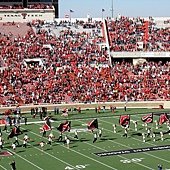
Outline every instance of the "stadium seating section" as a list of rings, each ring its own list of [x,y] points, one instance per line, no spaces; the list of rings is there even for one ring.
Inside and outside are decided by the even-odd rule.
[[[52,9],[52,5],[48,4],[37,3],[35,4],[27,5],[27,8],[30,9]],[[23,9],[25,8],[21,5],[16,4],[12,5],[0,5],[0,9]]]
[[[135,66],[132,62],[112,60],[112,68],[109,64],[109,58],[107,49],[100,48],[99,44],[105,43],[105,35],[103,35],[103,24],[100,20],[92,23],[86,23],[78,21],[70,25],[68,22],[64,22],[47,24],[42,21],[34,21],[31,23],[24,24],[18,23],[5,23],[0,25],[0,67],[2,68],[0,74],[0,105],[40,103],[83,102],[108,101],[123,101],[127,100],[134,101],[159,100],[170,100],[170,61],[162,62],[161,60],[156,62],[152,61],[145,62]],[[111,49],[113,51],[163,51],[170,52],[170,30],[167,28],[157,28],[152,20],[147,22],[143,19],[138,18],[130,19],[126,17],[121,17],[114,21],[108,20],[107,23],[108,33]],[[144,42],[144,48],[139,49],[137,42]],[[24,59],[32,59],[31,62],[24,63]],[[44,62],[40,64],[33,59],[38,59]],[[41,5],[36,8],[47,8]]]
[[[170,29],[168,28],[160,28],[156,27],[154,22],[152,21],[154,20],[146,21],[144,19],[136,18],[132,18],[122,17],[118,19],[117,20],[108,22],[108,26],[109,34],[111,41],[111,47],[113,51],[126,51],[130,52],[139,51],[153,51],[157,52],[162,51],[170,51],[170,45],[169,41]],[[143,42],[145,47],[141,49],[138,47],[138,43],[136,42]]]

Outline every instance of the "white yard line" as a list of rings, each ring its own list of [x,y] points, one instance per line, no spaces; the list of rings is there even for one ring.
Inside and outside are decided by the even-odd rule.
[[[170,163],[170,161],[167,160],[153,155],[148,153],[143,152],[143,154],[145,154],[158,159],[166,162]],[[111,123],[100,119],[100,121],[110,124],[113,124]],[[141,142],[142,141],[136,138],[132,137],[130,137],[133,139]],[[146,142],[145,142],[146,143],[151,144],[149,145],[158,146],[153,144],[152,143]],[[106,129],[105,130],[113,133],[113,131]],[[125,147],[127,147],[126,145],[120,144],[121,145]],[[123,134],[117,133],[115,133],[121,135]],[[134,149],[130,147],[129,147],[129,148]],[[113,142],[112,140],[111,142]]]
[[[139,163],[136,162],[132,162],[146,168],[151,170],[155,170],[153,169],[152,168]],[[85,143],[99,149],[105,151],[109,151],[107,150],[106,150],[91,144],[86,142],[83,143]],[[118,155],[117,156],[124,159],[126,159],[128,158]],[[118,143],[117,142],[117,144],[118,144]]]
[[[71,150],[73,152],[74,152],[82,156],[94,161],[110,169],[116,170],[118,170],[106,164],[96,160],[90,157],[79,152],[72,149],[68,149]],[[35,134],[36,136],[43,137],[33,132],[29,132]],[[60,145],[65,148],[67,148],[63,145]],[[38,123],[37,125],[39,126]],[[46,138],[45,137],[45,139],[46,139]]]
[[[82,156],[92,160],[110,169],[117,170],[117,169],[106,164],[101,162],[102,161],[97,161],[97,160],[90,157],[79,152],[71,149],[71,151],[72,151],[79,154],[79,155],[83,155]]]
[[[64,164],[65,164],[75,169],[79,170],[79,169],[68,163],[52,155],[47,152],[45,152],[38,148],[31,145],[29,146],[31,146],[42,152],[55,159],[63,163]]]
[[[46,154],[51,157],[52,157],[57,160],[75,169],[79,170],[79,169],[68,163],[52,155],[48,153],[43,151],[37,147],[30,145],[32,144],[27,143],[27,144],[40,151],[44,153],[45,154]],[[20,157],[19,155],[13,152],[11,153],[13,153]],[[25,158],[22,158],[21,156],[21,158],[25,160]],[[18,139],[21,141],[23,140]],[[31,133],[33,133],[32,131]],[[8,148],[7,150],[9,150]],[[23,127],[23,129],[24,129],[24,128]],[[29,162],[30,162],[30,161],[29,160]],[[33,164],[33,163],[32,162],[32,164]],[[42,170],[43,170],[43,169],[42,168]]]
[[[1,168],[5,170],[9,170],[7,169],[1,165],[0,166]]]
[[[134,163],[141,166],[151,170],[154,170],[152,168],[136,162],[132,162]],[[106,150],[91,144],[86,142],[82,142],[92,146],[104,151],[109,151],[107,150]],[[126,159],[128,158],[118,155],[117,156],[124,159]],[[119,143],[115,142],[116,144],[121,145]],[[113,141],[109,140],[107,141],[111,141],[111,142]],[[78,121],[81,122],[83,121]],[[127,146],[126,145],[126,147],[127,147]]]
[[[24,158],[18,154],[9,149],[6,148],[6,149],[15,155],[27,162],[37,168],[38,169],[43,170],[45,170],[41,168],[35,164],[28,160]]]

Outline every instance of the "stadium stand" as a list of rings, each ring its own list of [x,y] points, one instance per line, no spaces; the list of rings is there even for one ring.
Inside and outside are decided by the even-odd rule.
[[[111,50],[116,51],[129,51],[133,52],[136,51],[170,51],[169,36],[170,32],[169,28],[161,28],[155,27],[155,21],[154,23],[152,18],[148,21],[140,18],[130,18],[121,16],[120,18],[116,18],[116,20],[114,20],[108,21],[109,39],[110,37],[111,46]],[[142,48],[140,45],[142,42]]]
[[[26,33],[20,28],[23,26],[13,23],[8,23],[2,26],[7,28],[14,27],[17,34],[12,33],[2,32],[0,36],[1,56],[1,66],[6,68],[1,71],[0,76],[0,104],[6,106],[19,104],[60,103],[64,102],[69,103],[75,102],[78,103],[82,102],[87,103],[95,102],[131,101],[170,100],[170,61],[163,62],[149,61],[136,65],[128,61],[117,61],[112,59],[112,64],[109,60],[109,50],[106,48],[102,48],[102,44],[107,44],[107,36],[104,30],[104,24],[100,21],[88,22],[78,21],[71,23],[66,21],[60,22],[48,23],[39,20],[35,20],[27,24],[28,29]],[[109,38],[111,41],[111,50],[116,51],[141,51],[145,50],[152,51],[169,51],[169,29],[152,27],[153,23],[140,18],[134,19],[130,19],[126,17],[122,17],[115,21],[108,21]],[[137,43],[136,39],[147,44],[143,49],[137,49]],[[23,33],[22,36],[17,30]],[[149,34],[145,32],[148,30]]]
[[[35,4],[31,4],[27,5],[27,8],[30,9],[52,9],[52,4],[37,3]],[[0,9],[24,9],[23,5],[19,4],[15,4],[11,5],[0,5]]]
[[[37,4],[31,4],[27,6],[27,8],[32,9],[52,9],[52,5],[50,4],[45,4],[39,3]]]
[[[0,5],[0,9],[23,9],[23,6],[18,4],[15,4],[11,5]]]

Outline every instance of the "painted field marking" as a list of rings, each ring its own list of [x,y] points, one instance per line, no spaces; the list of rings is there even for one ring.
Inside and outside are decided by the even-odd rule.
[[[86,165],[78,164],[80,165],[76,165],[75,167],[80,169],[84,169],[88,166],[90,165],[88,164],[84,164]],[[64,168],[66,169],[64,170],[73,170],[74,168],[68,166]]]
[[[91,144],[90,144],[86,142],[82,142],[87,144],[93,146],[93,149],[95,147],[101,150],[107,151],[108,150],[103,149]],[[135,164],[141,165],[139,165],[151,170],[152,168],[149,167],[136,162],[136,161]],[[80,154],[86,157],[90,158],[90,157],[87,156],[81,153],[78,152]],[[127,158],[119,155],[119,157],[123,158],[123,159],[126,159]],[[77,151],[70,149],[70,150],[72,150],[72,151],[77,153]],[[32,132],[31,133],[34,133],[35,135],[37,135],[36,133]],[[115,168],[111,167],[111,168],[116,170]],[[100,163],[101,164],[101,162],[98,161],[98,163]],[[40,135],[38,135],[39,136],[41,137]],[[107,166],[109,166],[110,167],[108,164]],[[79,121],[80,123],[81,121]],[[92,160],[93,158],[91,158]],[[95,160],[96,162],[97,160]],[[103,164],[103,163],[102,163]],[[105,164],[106,165],[106,164]]]
[[[11,152],[15,155],[24,160],[38,169],[43,170],[45,170],[41,168],[35,164],[26,159],[22,157],[16,153],[15,154],[12,150],[8,149],[7,150]]]
[[[154,170],[152,168],[144,165],[137,162],[132,162],[134,163],[141,166],[151,170]],[[95,145],[89,144],[91,143],[83,142],[84,143],[85,143],[92,146],[104,151],[109,151],[107,150],[106,150],[102,148],[98,147]],[[128,158],[118,155],[118,157],[125,159],[126,159]],[[78,121],[81,122],[83,121]],[[110,139],[109,141],[111,141]],[[117,142],[117,144],[118,144],[118,143]],[[119,143],[119,145],[120,145],[120,144]]]
[[[75,131],[80,132],[85,132],[90,131],[86,128],[72,128],[70,131],[70,133],[75,133]]]
[[[47,152],[42,151],[42,150],[37,147],[34,146],[29,143],[27,144],[30,146],[31,146],[36,149],[42,152],[43,153],[44,153],[50,156],[51,157],[52,157],[57,160],[67,165],[74,167],[74,166],[56,157],[52,155]],[[20,157],[19,155],[15,153],[16,155]],[[21,139],[18,140],[23,141]],[[36,136],[41,136],[39,135],[38,135]],[[23,127],[22,129],[24,129]],[[33,133],[32,131],[31,133]],[[7,150],[9,150],[8,148]],[[12,153],[14,153],[13,151]],[[23,159],[25,159],[24,157]],[[21,156],[21,158],[22,158],[22,157]],[[30,162],[30,161],[29,160],[29,162]],[[32,164],[33,164],[33,163],[32,162]],[[34,163],[34,165],[35,165],[35,164]],[[37,167],[38,167],[38,166],[37,165]],[[42,168],[42,170],[43,170],[43,169]]]
[[[70,150],[82,156],[92,160],[108,168],[115,170],[118,170],[108,165],[94,159],[88,156],[74,150],[70,148],[69,150]],[[32,133],[38,136],[43,137],[33,132],[29,132]],[[62,147],[67,148],[66,146],[62,145],[60,146],[64,146]],[[40,126],[37,124],[36,124],[36,125]],[[45,137],[45,139],[46,139],[46,138]],[[58,144],[59,144],[59,143],[58,142]]]
[[[170,163],[170,161],[167,160],[153,155],[148,153],[143,152],[143,154],[145,154],[158,159],[166,162]],[[141,142],[142,141],[136,138],[132,137],[130,137],[133,139]],[[99,119],[102,121],[109,124],[113,124],[112,123]],[[149,145],[158,146],[153,144],[152,143],[146,142],[145,142],[146,143],[151,144]],[[110,132],[114,132],[108,129],[105,129],[105,128],[103,129]],[[119,144],[125,147],[127,147],[127,146],[123,144]],[[110,141],[114,143],[118,143],[117,142],[109,140]],[[123,134],[117,133],[115,133],[121,135]],[[128,148],[132,149],[134,148],[130,147]]]
[[[7,169],[1,165],[0,166],[1,168],[5,170],[9,170]]]
[[[119,161],[125,164],[127,164],[135,162],[140,162],[145,158],[133,158],[131,159],[127,159],[121,160]]]

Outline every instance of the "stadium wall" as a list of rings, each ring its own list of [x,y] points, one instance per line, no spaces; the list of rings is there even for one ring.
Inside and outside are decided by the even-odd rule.
[[[48,111],[53,111],[55,107],[60,108],[58,109],[69,108],[76,108],[81,107],[81,109],[93,109],[100,106],[101,107],[105,106],[108,110],[110,107],[111,106],[115,106],[117,108],[123,108],[125,104],[125,102],[101,102],[97,103],[86,103],[88,104],[82,103],[77,103],[65,104],[67,103],[59,104],[46,104],[32,105],[28,105],[20,106],[22,112],[30,112],[31,108],[40,107],[47,107]],[[133,102],[127,102],[126,104],[127,108],[151,108],[160,109],[160,106],[163,106],[164,109],[170,109],[170,101],[135,101]],[[1,106],[0,109],[0,113],[4,113],[6,110],[10,109],[14,109],[17,107],[15,106],[7,107]]]

